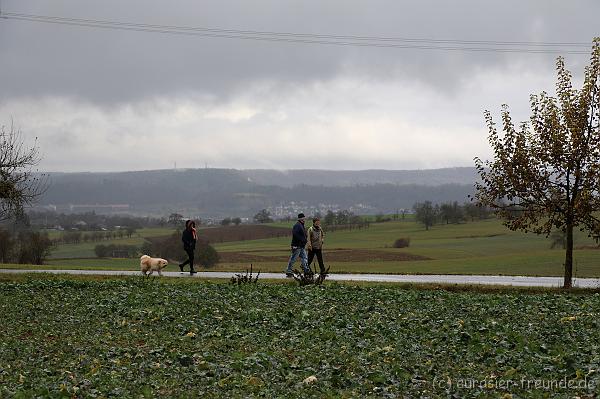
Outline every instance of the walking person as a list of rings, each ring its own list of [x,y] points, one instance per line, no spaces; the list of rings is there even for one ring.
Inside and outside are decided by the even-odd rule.
[[[316,217],[313,220],[313,225],[308,229],[307,236],[308,262],[309,269],[315,257],[317,258],[321,275],[325,274],[325,268],[323,260],[322,250],[325,236],[324,232],[321,226],[320,218]]]
[[[189,258],[184,262],[179,265],[180,270],[183,274],[184,270],[184,266],[188,264],[190,265],[190,275],[193,275],[197,273],[194,269],[194,253],[197,240],[197,234],[195,222],[192,220],[187,220],[185,224],[185,229],[182,234],[182,239],[184,250]]]
[[[304,225],[305,223],[305,215],[301,212],[298,216],[298,221],[293,227],[292,232],[291,251],[292,251],[286,271],[286,277],[293,277],[293,271],[292,269],[295,262],[299,256],[301,263],[304,273],[310,273],[310,269],[308,267],[308,262],[306,250],[307,238],[307,233]]]

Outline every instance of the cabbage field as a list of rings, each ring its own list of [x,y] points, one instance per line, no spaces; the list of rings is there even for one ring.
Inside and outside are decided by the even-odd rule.
[[[314,287],[266,283],[239,287],[222,282],[180,282],[134,278],[94,281],[63,278],[34,278],[0,282],[0,397],[333,397],[575,397],[592,397],[600,392],[600,297],[598,293],[523,292],[508,289],[496,292],[437,290],[378,285],[361,286],[330,284]]]

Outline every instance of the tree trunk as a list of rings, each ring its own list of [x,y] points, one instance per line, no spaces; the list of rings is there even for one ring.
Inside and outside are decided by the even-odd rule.
[[[567,223],[566,236],[566,252],[564,268],[564,283],[563,288],[566,289],[572,288],[572,281],[573,259],[573,223]]]

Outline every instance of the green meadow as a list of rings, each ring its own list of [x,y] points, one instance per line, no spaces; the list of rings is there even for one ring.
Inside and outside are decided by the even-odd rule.
[[[325,250],[336,248],[365,249],[392,252],[405,252],[430,258],[429,260],[386,262],[379,261],[345,262],[331,264],[331,271],[362,273],[485,274],[556,276],[563,275],[564,249],[550,249],[551,241],[544,236],[510,231],[495,219],[452,225],[437,225],[427,231],[421,225],[411,221],[401,221],[372,224],[368,229],[340,231],[327,234]],[[220,252],[230,251],[268,254],[281,256],[282,263],[265,265],[268,269],[280,270],[287,255],[288,238],[225,243],[216,246]],[[596,242],[580,232],[575,238],[575,247],[586,247],[575,250],[575,275],[579,277],[600,277],[600,249],[594,249]],[[401,237],[410,237],[410,247],[401,249],[391,248],[395,240]]]
[[[427,231],[419,224],[408,218],[405,220],[371,224],[370,228],[327,232],[324,255],[331,272],[368,273],[451,274],[482,274],[559,276],[563,274],[564,249],[550,249],[551,240],[543,236],[510,231],[504,227],[500,221],[493,219],[456,224],[437,225]],[[263,271],[282,271],[287,261],[290,238],[277,238],[217,243],[213,245],[222,255],[237,254],[236,258],[247,256],[249,261],[223,261],[212,270],[234,271],[245,270],[251,264]],[[139,266],[136,259],[99,259],[94,257],[93,248],[97,243],[59,245],[43,268],[137,270]],[[597,243],[580,232],[575,238],[575,256],[574,271],[576,277],[600,277],[600,249],[595,249]],[[372,254],[384,253],[417,255],[427,260],[385,260],[358,258],[353,260],[352,251],[368,250]],[[146,237],[166,236],[173,231],[167,229],[140,230],[132,239],[109,240],[101,243],[141,245]],[[327,251],[334,252],[342,249],[349,250],[347,258],[339,261],[327,261]],[[410,247],[401,249],[392,248],[394,241],[402,237],[410,237]],[[276,226],[291,228],[293,222],[272,224]],[[27,268],[31,266],[1,265],[5,268],[13,267]]]
[[[50,258],[55,259],[84,258],[91,258],[95,257],[94,249],[96,245],[102,244],[105,245],[112,244],[141,246],[144,242],[146,238],[162,237],[172,233],[174,229],[166,228],[146,228],[137,230],[131,238],[118,238],[93,242],[83,242],[76,244],[61,244],[52,251]],[[56,239],[61,237],[61,232],[52,231],[48,233],[51,239]],[[91,233],[83,232],[83,235]]]

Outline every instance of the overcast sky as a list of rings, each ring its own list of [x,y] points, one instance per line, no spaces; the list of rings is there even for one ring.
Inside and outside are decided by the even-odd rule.
[[[528,119],[528,95],[544,90],[554,93],[556,54],[477,52],[346,46],[217,38],[115,30],[0,19],[0,124],[10,125],[11,117],[29,141],[36,137],[43,156],[39,169],[51,171],[112,171],[153,169],[205,167],[301,169],[306,168],[347,169],[415,169],[473,165],[473,158],[489,156],[482,110],[490,109],[497,115],[502,103],[510,104],[516,120]],[[578,1],[380,1],[280,1],[168,1],[2,0],[2,12],[163,25],[332,35],[531,42],[589,42],[599,34],[600,1]],[[590,55],[566,54],[567,64],[577,79]],[[567,50],[583,50],[565,45]]]

